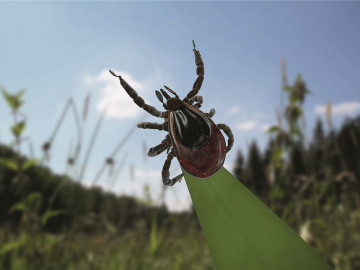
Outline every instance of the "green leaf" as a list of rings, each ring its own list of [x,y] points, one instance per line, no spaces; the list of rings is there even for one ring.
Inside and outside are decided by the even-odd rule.
[[[155,255],[161,246],[163,242],[164,235],[162,231],[159,231],[157,225],[156,216],[153,216],[152,221],[151,227],[150,238],[149,248],[150,254]]]
[[[9,94],[7,92],[4,87],[3,89],[2,87],[2,93],[4,98],[8,104],[11,108],[15,108],[14,107],[15,98]]]
[[[278,187],[274,188],[269,192],[269,198],[275,200],[279,200],[285,197],[285,193],[284,190]]]
[[[291,86],[284,86],[283,89],[285,92],[292,92],[294,88]]]
[[[20,99],[25,92],[25,90],[20,90],[16,95],[15,93],[15,97],[18,99]]]
[[[273,160],[278,160],[282,158],[284,153],[284,149],[280,148],[275,148],[272,153],[271,156]]]
[[[0,255],[4,254],[5,253],[10,252],[17,249],[26,244],[28,238],[26,233],[24,231],[18,240],[4,244],[0,249]]]
[[[40,161],[37,159],[28,159],[23,165],[22,167],[23,171],[24,171],[33,166],[37,164]]]
[[[289,97],[290,104],[291,103],[295,103],[299,101],[300,101],[301,98],[300,97],[297,93],[292,93]]]
[[[280,127],[275,125],[275,126],[268,127],[270,128],[267,130],[267,132],[268,134],[280,132],[281,130],[281,128]]]
[[[2,93],[4,97],[4,98],[10,107],[14,110],[18,109],[23,103],[20,99],[24,92],[24,90],[21,91],[14,95],[9,94],[5,89],[6,88],[2,88]]]
[[[9,211],[11,213],[15,211],[19,211],[24,212],[28,211],[29,209],[27,206],[24,202],[17,202],[19,203],[15,203],[14,206],[13,204]]]
[[[42,226],[46,225],[46,224],[48,221],[50,219],[57,216],[67,213],[67,211],[65,210],[48,210],[50,211],[46,211],[43,215],[41,219],[41,224]]]
[[[18,169],[17,163],[11,160],[3,158],[0,158],[0,165],[1,165],[5,166],[11,170],[15,171],[19,170]]]
[[[40,193],[38,192],[34,192],[30,194],[24,199],[20,202],[16,203],[10,208],[10,212],[16,211],[16,210],[25,212],[28,211],[34,211],[34,212],[38,211],[39,208],[41,204],[42,197]]]
[[[290,134],[291,132],[292,137],[296,137],[297,136],[301,138],[303,138],[303,135],[301,131],[298,126],[294,124],[295,125],[291,125],[290,130]]]
[[[21,121],[17,123],[11,128],[13,129],[11,129],[13,134],[17,137],[19,137],[22,133],[24,130],[26,126],[26,122],[25,121]]]
[[[45,251],[52,248],[53,246],[62,240],[62,238],[58,236],[49,234],[45,234],[47,235],[43,236],[43,243],[44,243],[42,247],[41,246],[42,251]]]
[[[210,251],[216,269],[237,269],[278,270],[282,269],[301,270],[307,269],[330,270],[330,266],[307,244],[284,222],[252,193],[239,181],[225,169],[221,168],[217,173],[205,179],[197,178],[183,170],[185,179],[204,235]]]
[[[271,159],[276,168],[280,168],[282,167],[283,161],[282,159],[284,154],[284,149],[282,148],[274,148],[271,154]]]

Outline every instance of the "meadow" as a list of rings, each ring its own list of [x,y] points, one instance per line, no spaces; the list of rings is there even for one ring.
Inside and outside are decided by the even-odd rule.
[[[150,199],[115,195],[95,186],[87,188],[80,184],[82,172],[75,177],[66,173],[62,175],[53,173],[46,163],[46,159],[51,151],[52,142],[61,126],[65,115],[71,111],[80,130],[81,118],[73,101],[67,103],[49,141],[43,143],[43,157],[33,157],[20,152],[24,143],[22,134],[26,128],[26,121],[20,117],[24,96],[23,91],[13,94],[3,88],[2,93],[13,115],[14,123],[10,128],[14,139],[12,144],[0,144],[0,269],[62,269],[215,269],[194,210],[180,213],[170,213],[163,202],[159,207]],[[288,102],[277,111],[277,123],[268,129],[269,142],[265,150],[259,149],[256,140],[252,142],[246,155],[240,150],[232,173],[289,225],[307,242],[336,270],[360,269],[360,117],[346,119],[340,128],[333,127],[331,116],[332,104],[327,103],[326,124],[318,120],[311,139],[305,136],[303,105],[310,93],[304,79],[299,75],[291,85],[284,78],[282,91]],[[79,166],[78,152],[85,151],[85,164],[91,153],[91,146],[83,150],[79,143],[70,153],[66,161],[68,168]],[[99,171],[100,176],[105,168],[114,165],[111,155]],[[94,142],[103,118],[100,118],[91,136]],[[121,147],[116,146],[113,152],[120,151]]]

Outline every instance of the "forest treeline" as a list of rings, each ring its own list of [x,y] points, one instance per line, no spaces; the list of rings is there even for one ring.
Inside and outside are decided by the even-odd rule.
[[[325,134],[322,120],[318,119],[312,136],[307,144],[302,140],[293,143],[289,149],[288,154],[279,167],[274,166],[272,157],[276,143],[274,138],[270,139],[266,148],[262,153],[255,140],[251,143],[246,158],[239,149],[233,172],[235,176],[265,202],[275,209],[278,213],[282,213],[287,204],[302,194],[303,198],[309,198],[314,195],[311,190],[314,186],[319,185],[324,189],[319,198],[319,204],[325,204],[332,199],[337,204],[345,204],[353,209],[360,208],[360,117],[352,119],[346,119],[338,131],[331,130]],[[274,180],[272,173],[277,174]]]
[[[321,206],[330,203],[339,205],[345,204],[352,209],[360,208],[360,117],[352,119],[347,119],[338,131],[332,130],[325,134],[322,121],[318,120],[312,136],[307,147],[303,141],[298,141],[293,145],[286,160],[281,168],[276,168],[276,181],[272,179],[270,174],[273,163],[272,155],[275,144],[274,139],[270,139],[266,149],[262,152],[255,141],[251,142],[246,158],[239,149],[232,173],[260,198],[280,215],[294,202],[295,198],[308,199],[315,195],[314,186],[321,186],[318,202]],[[66,210],[66,214],[60,215],[50,219],[46,229],[53,231],[58,231],[71,225],[75,218],[102,214],[113,224],[123,224],[127,227],[132,225],[132,220],[142,217],[151,217],[153,211],[159,212],[159,222],[170,215],[165,205],[160,208],[144,204],[129,196],[118,196],[110,192],[105,192],[99,187],[87,188],[63,175],[53,174],[50,169],[44,166],[34,166],[28,169],[22,179],[16,179],[16,172],[0,163],[0,223],[9,222],[16,226],[19,222],[22,213],[15,211],[10,211],[12,206],[28,195],[34,192],[41,194],[42,205],[38,210],[42,213],[46,211],[50,204],[51,209]],[[15,159],[17,154],[8,146],[0,145],[0,155],[2,159]],[[58,195],[53,198],[54,192],[59,189]]]
[[[54,174],[50,169],[45,166],[32,166],[19,178],[16,171],[12,170],[0,163],[0,224],[8,224],[16,228],[21,224],[22,211],[16,211],[16,204],[20,202],[30,204],[19,207],[30,207],[29,211],[34,211],[38,216],[42,216],[47,212],[61,211],[61,213],[52,216],[47,221],[44,229],[51,232],[58,232],[65,231],[74,225],[78,226],[78,229],[87,232],[102,231],[107,226],[116,227],[125,230],[134,227],[139,220],[143,220],[147,222],[147,226],[150,227],[150,222],[155,215],[158,221],[158,226],[171,226],[172,219],[178,219],[187,222],[188,219],[196,227],[200,227],[193,212],[175,213],[170,213],[164,203],[160,206],[154,206],[150,203],[130,196],[118,196],[113,193],[104,191],[99,187],[86,187],[74,181],[65,175]],[[4,160],[13,160],[17,159],[17,154],[9,147],[4,145],[0,145],[0,157]],[[21,157],[24,164],[27,158]]]

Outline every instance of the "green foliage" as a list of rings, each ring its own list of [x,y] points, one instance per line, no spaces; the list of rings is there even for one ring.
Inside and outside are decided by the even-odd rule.
[[[69,211],[63,210],[49,210],[47,211],[42,215],[41,220],[41,225],[44,226],[46,225],[49,219],[56,217],[60,215],[66,214]]]
[[[27,183],[28,178],[24,175],[24,171],[35,165],[38,161],[36,159],[32,159],[28,160],[24,163],[24,159],[20,156],[21,150],[21,144],[23,140],[22,135],[26,127],[26,119],[24,115],[19,113],[19,109],[22,105],[24,103],[21,99],[25,92],[26,91],[22,90],[15,94],[10,94],[2,87],[2,93],[5,100],[9,106],[12,112],[14,121],[13,125],[10,129],[14,137],[14,141],[12,144],[17,149],[18,155],[14,157],[10,157],[0,156],[0,166],[4,166],[14,172],[15,172],[15,175],[12,175],[12,186],[9,188],[13,191],[20,193],[24,192],[24,189]],[[18,120],[19,116],[25,119],[22,120]]]
[[[281,116],[278,112],[278,124],[270,127],[267,132],[271,137],[267,149],[263,155],[251,147],[245,161],[244,171],[257,173],[255,180],[249,173],[244,177],[244,173],[239,174],[237,170],[234,171],[235,175],[296,231],[323,256],[335,270],[360,269],[360,220],[359,216],[360,198],[360,117],[353,119],[347,119],[339,130],[335,131],[331,125],[328,133],[324,132],[322,121],[318,120],[315,127],[313,138],[308,138],[309,144],[304,143],[304,126],[300,124],[304,116],[302,106],[306,97],[310,92],[301,76],[298,77],[292,86],[285,84],[283,90],[288,97],[288,103],[284,108]],[[265,185],[256,185],[262,178],[259,173],[265,171]],[[243,156],[237,158],[244,164]]]
[[[0,165],[6,166],[9,169],[13,171],[17,171],[18,169],[17,163],[13,161],[10,159],[0,158]]]
[[[284,93],[288,95],[288,102],[287,106],[283,109],[282,115],[278,114],[278,125],[273,125],[268,129],[267,133],[275,137],[275,143],[276,147],[273,148],[274,152],[271,156],[272,162],[271,166],[278,169],[276,177],[279,178],[278,173],[283,172],[281,169],[283,165],[284,154],[285,155],[287,151],[291,151],[291,146],[298,140],[303,141],[303,132],[300,126],[300,121],[304,116],[302,105],[304,103],[306,95],[310,94],[310,91],[307,89],[306,84],[303,79],[300,73],[292,86],[285,84],[283,88]],[[282,119],[286,120],[284,126]]]
[[[281,217],[291,226],[310,244],[320,253],[335,270],[359,269],[360,239],[360,165],[360,149],[358,143],[360,139],[360,117],[345,121],[341,128],[337,131],[324,132],[321,120],[317,122],[311,144],[306,147],[302,140],[292,141],[287,148],[279,148],[273,141],[269,142],[268,148],[264,155],[255,150],[251,147],[245,162],[244,171],[257,172],[266,171],[265,177],[266,185],[261,186],[255,184],[261,179],[258,175],[254,180],[249,173],[243,182],[265,202]],[[270,167],[274,165],[274,160],[282,162],[277,167],[277,177],[272,182]],[[253,158],[256,152],[256,159]]]
[[[164,237],[164,231],[160,231],[158,230],[156,217],[154,216],[152,219],[150,235],[149,247],[149,251],[151,255],[155,255],[160,249],[163,243]]]
[[[271,154],[271,158],[276,168],[281,168],[283,163],[283,160],[282,160],[284,153],[285,152],[283,148],[274,148]]]
[[[25,121],[21,121],[17,123],[11,128],[11,130],[15,137],[19,137],[23,132],[25,128],[26,124],[26,122]]]
[[[281,128],[279,126],[273,125],[275,126],[271,126],[268,130],[267,133],[272,134],[273,133],[277,133],[281,131]]]
[[[27,241],[28,237],[26,232],[23,232],[17,240],[10,242],[7,243],[3,245],[0,249],[0,256],[12,251],[16,250],[25,245]]]
[[[39,160],[37,159],[31,158],[33,159],[27,159],[24,163],[21,168],[24,172],[25,171],[35,165],[38,164]]]
[[[15,204],[10,208],[10,212],[17,211],[21,211],[25,213],[33,212],[37,213],[41,204],[41,200],[42,198],[40,193],[36,192],[33,193],[29,194],[24,200]]]
[[[19,109],[24,103],[21,99],[21,98],[25,92],[25,90],[22,90],[17,93],[13,95],[9,94],[6,90],[6,89],[2,87],[2,93],[5,100],[12,110],[15,111]]]

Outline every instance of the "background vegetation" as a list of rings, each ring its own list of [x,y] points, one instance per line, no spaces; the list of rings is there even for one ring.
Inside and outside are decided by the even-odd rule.
[[[81,121],[73,102],[69,101],[50,139],[43,145],[44,155],[41,159],[22,156],[21,146],[24,142],[22,135],[26,127],[26,119],[20,112],[24,91],[11,95],[3,88],[3,95],[12,111],[14,123],[11,128],[15,141],[10,145],[0,145],[0,269],[197,269],[214,269],[210,256],[194,211],[179,213],[169,213],[164,203],[159,207],[152,204],[150,197],[143,199],[123,196],[119,197],[95,187],[87,189],[80,184],[83,172],[69,176],[68,170],[64,175],[55,175],[46,166],[46,159],[51,149],[51,145],[66,113],[71,109],[81,131]],[[327,104],[327,132],[324,131],[324,125],[319,119],[311,138],[306,138],[304,130],[304,117],[302,106],[309,92],[301,75],[289,86],[283,70],[283,93],[287,98],[287,104],[277,112],[278,124],[269,128],[269,142],[265,151],[261,151],[254,140],[251,144],[245,158],[239,149],[233,174],[249,188],[322,255],[334,269],[360,269],[360,117],[346,120],[338,131],[331,124],[331,104]],[[68,168],[79,166],[78,156],[82,148],[80,139],[74,150],[69,152]],[[114,165],[110,155],[99,174],[103,172],[105,167]],[[92,136],[94,142],[102,121],[101,117]],[[91,153],[91,144],[86,150],[84,165]],[[114,153],[122,148],[120,143]]]

